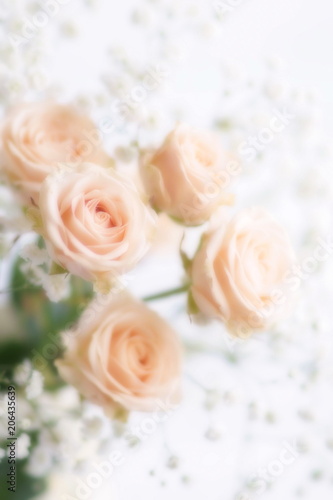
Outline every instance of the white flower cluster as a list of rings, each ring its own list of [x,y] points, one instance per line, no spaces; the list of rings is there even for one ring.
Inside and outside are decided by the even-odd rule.
[[[41,372],[32,368],[30,361],[26,360],[15,369],[14,378],[16,390],[16,406],[19,410],[16,415],[16,426],[19,433],[17,441],[17,459],[20,460],[28,457],[26,472],[33,477],[42,477],[58,469],[67,473],[73,472],[78,466],[82,467],[86,461],[90,462],[99,452],[105,441],[110,439],[112,431],[108,420],[101,411],[86,404],[81,403],[78,393],[73,387],[67,386],[51,392],[43,390],[44,378]],[[6,438],[6,415],[7,403],[6,394],[1,394],[0,400],[1,404],[0,418],[1,438]],[[37,431],[37,443],[32,445],[30,433]]]
[[[50,271],[52,264],[48,252],[44,249],[39,248],[37,244],[30,244],[23,247],[21,255],[25,262],[21,266],[21,271],[25,273],[28,279],[32,284],[43,287],[49,299],[54,302],[57,302],[68,297],[70,293],[70,278],[68,274],[52,274]]]
[[[1,53],[0,72],[0,106],[14,105],[17,101],[27,97],[32,93],[44,90],[44,73],[41,67],[44,52],[47,48],[47,39],[44,32],[30,20],[36,12],[31,9],[31,3],[18,0],[14,0],[10,2],[1,1],[0,36]],[[29,20],[32,27],[29,24]]]

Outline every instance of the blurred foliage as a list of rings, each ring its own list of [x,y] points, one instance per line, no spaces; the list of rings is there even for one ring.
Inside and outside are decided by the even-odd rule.
[[[62,383],[58,376],[53,364],[54,359],[60,356],[62,351],[60,333],[74,325],[80,315],[93,296],[93,289],[91,284],[77,277],[71,277],[71,292],[68,299],[56,303],[50,301],[41,287],[31,284],[21,270],[23,259],[19,256],[13,265],[8,294],[8,308],[11,308],[15,322],[15,326],[18,330],[14,335],[10,336],[10,330],[4,336],[4,340],[0,341],[0,378],[5,377],[10,378],[12,372],[16,365],[24,359],[30,359],[33,363],[44,375],[46,388],[50,389],[58,387]],[[1,324],[1,330],[6,329],[6,324]]]
[[[0,462],[0,476],[2,479],[0,482],[0,496],[1,500],[7,500],[15,498],[15,500],[29,500],[38,496],[46,490],[47,482],[45,478],[34,478],[26,474],[25,470],[27,459],[16,461],[16,491],[14,492],[8,491],[7,476],[9,468],[7,461],[5,459]]]

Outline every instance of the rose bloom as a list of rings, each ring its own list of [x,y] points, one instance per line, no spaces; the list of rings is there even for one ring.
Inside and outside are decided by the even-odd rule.
[[[118,275],[132,269],[146,253],[153,238],[156,220],[156,215],[141,199],[133,184],[114,170],[93,164],[83,164],[75,169],[64,169],[47,177],[41,187],[39,207],[41,219],[41,229],[36,228],[44,237],[50,254],[55,262],[73,274],[101,285],[111,284]]]
[[[78,111],[73,107],[49,102],[25,104],[12,110],[3,123],[1,131],[1,165],[12,184],[20,189],[22,197],[25,202],[32,200],[37,204],[40,186],[47,175],[53,171],[56,166],[63,163],[70,163],[75,166],[83,161],[89,161],[107,165],[108,157],[101,147],[101,139],[95,126],[89,118]]]
[[[182,349],[177,335],[164,320],[144,304],[126,293],[120,293],[113,296],[104,296],[102,303],[96,299],[82,316],[76,328],[64,334],[66,346],[63,359],[57,360],[56,365],[62,378],[68,383],[73,385],[90,401],[103,407],[107,415],[112,415],[120,406],[129,410],[147,411],[162,410],[179,402],[180,396],[180,377],[182,361]]]
[[[194,258],[191,275],[192,279],[191,292],[197,307],[206,316],[220,319],[225,322],[230,332],[238,336],[246,336],[254,330],[265,329],[278,319],[286,315],[290,305],[291,291],[287,286],[286,276],[295,261],[294,253],[287,235],[284,230],[267,212],[260,208],[253,208],[242,211],[230,221],[217,220],[218,225],[205,235]]]
[[[222,149],[215,134],[197,131],[184,124],[180,124],[168,135],[162,145],[157,151],[145,153],[142,158],[140,171],[144,185],[152,205],[156,209],[167,213],[178,221],[188,225],[198,225],[208,220],[217,207],[223,204],[230,204],[234,198],[224,190],[231,184],[232,177],[240,173],[240,166],[231,155]]]

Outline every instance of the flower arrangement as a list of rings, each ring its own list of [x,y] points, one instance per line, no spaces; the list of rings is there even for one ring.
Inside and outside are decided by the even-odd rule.
[[[41,235],[51,261],[49,272],[54,275],[63,274],[72,275],[94,283],[95,289],[113,295],[116,278],[134,267],[147,252],[157,225],[157,216],[153,209],[163,211],[184,225],[199,225],[210,220],[210,229],[203,236],[193,260],[182,254],[187,276],[184,290],[189,292],[190,313],[219,318],[234,335],[248,334],[252,330],[266,328],[282,314],[288,301],[288,275],[295,260],[289,239],[278,223],[262,208],[249,208],[228,221],[225,207],[233,197],[224,190],[225,174],[230,172],[236,161],[220,147],[218,139],[207,132],[201,133],[185,125],[177,125],[158,150],[142,154],[141,169],[146,191],[142,191],[120,173],[104,153],[102,147],[84,149],[84,138],[92,125],[89,118],[78,114],[70,107],[41,103],[17,109],[8,116],[3,127],[2,138],[3,149],[2,168],[23,202],[26,215],[31,218],[35,231]],[[96,316],[86,334],[87,320],[79,324],[75,345],[65,352],[65,360],[56,363],[63,378],[80,387],[90,399],[104,405],[122,404],[125,409],[152,408],[152,402],[141,403],[138,399],[163,396],[169,384],[174,384],[180,372],[179,348],[171,331],[142,304],[137,304],[131,297],[121,293],[121,297],[107,302]],[[122,397],[116,396],[123,378],[127,379]],[[134,317],[122,327],[121,322],[128,314]],[[155,388],[148,388],[152,380]],[[91,349],[95,351],[93,362]]]
[[[27,82],[12,83],[12,75],[7,75],[0,130],[0,192],[1,256],[4,272],[1,276],[0,374],[2,443],[11,438],[16,469],[10,469],[9,486],[25,500],[102,498],[102,486],[111,492],[109,478],[127,461],[129,449],[139,447],[183,405],[191,391],[188,380],[204,394],[205,421],[214,422],[214,410],[219,415],[218,424],[210,423],[203,433],[208,444],[218,442],[223,434],[221,404],[247,409],[249,419],[273,424],[278,413],[253,397],[265,384],[260,375],[252,385],[249,367],[242,372],[239,360],[270,365],[290,345],[294,330],[300,333],[311,323],[317,332],[325,329],[304,297],[299,310],[296,306],[300,288],[332,254],[330,241],[318,237],[326,231],[326,218],[321,218],[321,227],[309,208],[319,188],[325,200],[330,199],[330,185],[313,175],[313,156],[321,158],[323,177],[330,158],[318,136],[310,131],[315,112],[309,99],[289,93],[271,78],[278,73],[273,60],[268,66],[269,78],[256,86],[243,81],[227,65],[224,69],[224,107],[200,127],[188,108],[173,110],[164,95],[164,121],[149,100],[183,58],[173,46],[167,46],[163,37],[157,37],[161,44],[158,57],[168,64],[142,71],[115,46],[109,49],[113,70],[102,77],[107,95],[64,97],[55,87],[45,90],[40,80],[31,94],[21,89]],[[292,234],[275,207],[297,198],[300,212]],[[301,436],[296,443],[285,434],[279,457],[291,454],[290,464],[307,448]],[[246,498],[269,486],[259,473],[252,482],[245,478],[239,492]],[[326,375],[309,362],[303,364],[310,368],[304,374],[288,372],[298,387],[311,383],[314,372],[323,379]],[[180,469],[180,459],[165,442],[167,470]],[[168,263],[164,251],[178,264],[170,288]],[[202,37],[208,31],[203,18],[192,12]],[[279,143],[283,130],[291,126],[291,144]],[[233,88],[247,100],[240,109],[233,99]],[[132,18],[135,26],[149,22],[134,12]],[[160,0],[161,15],[170,18],[169,7]],[[190,484],[190,472],[181,471],[182,485]],[[0,453],[0,472],[7,467],[5,451]],[[210,26],[212,31],[221,20],[219,11]],[[25,65],[34,59],[27,44]],[[170,17],[183,18],[181,5]],[[41,33],[37,30],[32,41],[38,46]],[[245,391],[242,398],[233,390],[234,386]],[[316,246],[312,256],[300,260],[300,254],[307,255]],[[306,421],[308,413],[300,410],[300,417]],[[130,282],[138,272],[139,284]],[[299,333],[296,341],[301,345],[304,337]],[[221,358],[227,363],[221,375]],[[110,94],[114,100],[110,119]],[[258,134],[251,135],[254,123]],[[109,451],[120,443],[123,448]],[[148,473],[154,477],[157,466]]]

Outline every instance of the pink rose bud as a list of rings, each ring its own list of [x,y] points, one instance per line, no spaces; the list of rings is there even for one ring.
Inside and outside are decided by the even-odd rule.
[[[233,196],[226,192],[234,176],[239,174],[241,170],[239,163],[228,153],[223,150],[215,134],[197,131],[181,123],[166,138],[161,147],[156,151],[147,153],[143,155],[140,169],[144,185],[152,205],[156,210],[165,212],[178,221],[187,225],[199,225],[208,220],[212,214],[220,205],[233,203]]]

